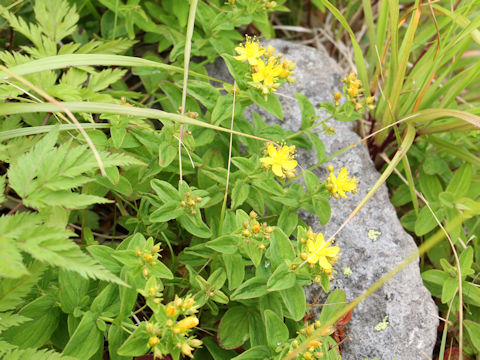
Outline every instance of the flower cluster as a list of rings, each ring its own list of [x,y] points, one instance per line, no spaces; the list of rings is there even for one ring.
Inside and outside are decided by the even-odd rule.
[[[193,358],[192,351],[202,345],[202,341],[188,335],[190,331],[199,324],[198,318],[194,315],[197,311],[193,298],[189,295],[183,299],[175,296],[175,300],[166,305],[161,305],[161,310],[155,313],[154,315],[146,325],[146,330],[149,335],[148,345],[152,350],[155,358],[161,358],[172,352],[167,345],[173,341],[182,354]]]
[[[252,210],[249,215],[249,221],[244,221],[242,225],[243,226],[242,235],[247,243],[249,243],[253,240],[257,247],[261,250],[266,250],[266,241],[264,240],[269,240],[273,231],[274,231],[274,227],[268,226],[266,222],[260,224],[257,219],[257,214]]]
[[[159,252],[163,251],[158,244],[150,247],[154,240],[150,238],[144,250],[136,250],[136,255],[139,262],[143,265],[142,274],[146,279],[150,274],[152,269],[158,262],[158,257],[160,256]]]
[[[239,61],[247,61],[250,67],[252,81],[250,85],[262,91],[263,94],[266,95],[276,90],[287,80],[290,84],[296,80],[291,76],[296,66],[295,62],[283,59],[283,54],[280,53],[275,56],[275,48],[269,45],[266,49],[260,45],[257,39],[246,36],[245,44],[234,48],[239,55],[234,58]]]
[[[297,355],[296,359],[300,360],[307,360],[320,359],[331,358],[325,353],[329,351],[330,345],[323,341],[327,338],[323,338],[333,333],[334,329],[330,328],[325,330],[320,336],[319,340],[308,340],[307,349]],[[290,343],[290,348],[287,354],[290,354],[298,348],[300,344],[304,343],[307,339],[314,331],[323,325],[317,320],[312,324],[306,323],[304,327],[298,332],[298,336]]]
[[[305,236],[301,236],[299,240],[302,245],[303,250],[300,254],[300,258],[307,261],[311,269],[319,268],[323,272],[329,276],[332,272],[332,267],[337,262],[340,249],[338,246],[332,246],[332,241],[325,241],[323,234],[319,233],[314,233],[310,227],[306,232]]]
[[[191,192],[186,192],[185,195],[184,199],[180,201],[180,205],[187,211],[191,213],[193,215],[197,214],[197,204],[202,202],[204,198],[198,197],[193,197]]]
[[[365,90],[361,86],[362,84],[360,79],[358,79],[357,75],[352,71],[349,75],[342,80],[344,83],[343,92],[347,100],[352,103],[356,111],[360,113],[364,112],[365,108],[372,110],[375,108],[374,100],[375,100],[374,96],[365,97],[364,94]],[[335,106],[339,106],[339,101],[342,97],[342,94],[339,92],[335,92],[333,96],[335,101]]]
[[[353,194],[355,194],[357,190],[357,185],[358,179],[354,177],[349,179],[348,169],[344,168],[341,169],[337,176],[334,175],[334,169],[332,165],[329,165],[328,168],[329,174],[327,178],[327,188],[332,195],[338,200],[340,196],[347,199],[346,192],[350,192]]]
[[[296,170],[297,162],[294,158],[296,149],[295,146],[279,146],[269,143],[266,150],[263,152],[268,156],[260,159],[263,169],[270,169],[271,167],[273,173],[277,176],[281,178],[294,178],[296,174]]]

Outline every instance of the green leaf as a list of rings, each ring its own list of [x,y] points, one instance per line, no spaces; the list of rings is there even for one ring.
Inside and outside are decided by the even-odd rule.
[[[287,236],[291,235],[295,229],[298,223],[298,215],[295,210],[292,209],[287,207],[284,207],[281,212],[278,221],[277,226],[282,229]]]
[[[98,279],[112,282],[123,285],[127,285],[126,284],[99,264],[91,257],[82,252],[80,248],[72,241],[68,237],[72,234],[68,231],[44,226],[36,226],[24,231],[17,239],[17,246],[23,251],[30,254],[34,258],[38,260],[54,266],[58,266],[64,269],[76,272],[86,278]]]
[[[17,345],[23,348],[34,347],[39,347],[43,345],[48,341],[58,325],[60,312],[56,305],[56,300],[47,295],[43,295],[28,304],[21,309],[18,314],[24,317],[32,319],[32,320],[25,322],[18,326],[11,328],[3,333],[2,337],[12,344]]]
[[[177,200],[170,200],[162,204],[164,205],[157,209],[150,215],[150,221],[156,223],[166,222],[170,220],[174,219],[181,215],[186,211],[180,206],[180,202]]]
[[[325,306],[323,306],[319,319],[322,323],[328,321],[335,315],[343,309],[346,305],[346,296],[344,290],[336,289],[329,295],[326,301]]]
[[[266,285],[267,279],[263,277],[255,277],[246,281],[241,285],[233,292],[231,296],[231,300],[240,300],[256,298],[260,297],[267,294],[267,289]]]
[[[31,360],[76,360],[75,358],[57,353],[51,350],[43,349],[39,350],[29,348],[31,349],[16,349],[9,352],[5,354],[2,358],[4,360],[22,360],[26,359]]]
[[[248,321],[245,321],[245,317],[247,310],[244,306],[234,306],[226,311],[220,322],[218,330],[218,336],[222,347],[226,349],[234,349],[241,346],[249,337],[249,332]]]
[[[59,270],[59,295],[60,305],[63,312],[68,314],[73,313],[75,308],[79,307],[81,300],[87,295],[89,288],[89,280],[86,279],[73,272],[64,270]]]
[[[237,181],[234,185],[232,191],[232,195],[231,209],[235,209],[243,204],[248,197],[249,196],[249,192],[250,186],[243,180],[237,180]]]
[[[422,192],[426,198],[429,202],[434,202],[438,200],[438,196],[443,190],[441,183],[438,177],[439,176],[429,175],[422,171],[419,177],[420,188]]]
[[[40,279],[47,266],[39,262],[35,261],[28,268],[28,273],[30,274],[14,279],[3,279],[0,283],[0,311],[4,311],[13,309],[22,303],[24,297],[26,297],[34,286]]]
[[[178,216],[177,220],[188,232],[200,238],[209,238],[213,235],[211,231],[200,218],[195,218],[191,216],[187,215],[183,215],[179,217]]]
[[[302,172],[308,192],[312,195],[319,191],[320,187],[322,184],[316,175],[312,172],[308,170],[306,170]]]
[[[304,130],[312,126],[313,125],[316,118],[316,114],[314,106],[306,96],[300,93],[296,93],[295,96],[299,105],[301,112],[302,118],[301,125],[301,129]]]
[[[128,337],[128,333],[119,326],[113,325],[109,328],[108,337],[108,342],[109,358],[112,360],[128,360],[132,357],[118,355],[117,352],[120,346],[126,341]]]
[[[245,267],[243,263],[243,258],[239,253],[231,255],[229,254],[222,254],[222,258],[225,265],[225,269],[227,276],[228,282],[228,286],[229,290],[236,289],[243,281],[245,274]]]
[[[417,236],[421,236],[426,234],[434,229],[438,224],[432,214],[430,210],[426,205],[420,211],[418,215],[417,219],[415,223],[415,232]],[[439,207],[436,203],[430,203],[431,207],[434,212],[439,216],[437,211]],[[442,221],[444,219],[441,217],[439,217],[439,221]]]
[[[307,132],[306,135],[309,138],[313,145],[315,149],[317,158],[317,162],[320,164],[324,162],[325,160],[325,153],[326,155],[325,147],[322,140],[318,137],[316,133],[313,133]]]
[[[288,340],[289,336],[289,332],[287,327],[279,316],[270,310],[266,310],[264,314],[267,339],[269,346],[273,349],[284,344]]]
[[[173,279],[174,277],[170,269],[164,264],[160,261],[158,261],[155,265],[150,267],[151,274],[156,277],[160,278],[169,279]]]
[[[97,318],[91,311],[87,311],[82,318],[64,349],[63,354],[82,359],[88,359],[96,353],[101,348],[103,348],[104,338],[103,333],[98,329],[96,324]],[[84,345],[88,344],[88,346]]]
[[[463,281],[462,283],[464,299],[464,302],[476,306],[480,306],[480,288],[466,281]]]
[[[230,359],[236,355],[237,354],[233,350],[229,350],[223,349],[219,346],[217,342],[215,341],[210,337],[203,337],[202,340],[209,353],[210,353],[213,359],[214,360],[223,360]],[[195,353],[195,358],[197,358],[197,353]]]
[[[281,229],[277,227],[272,234],[273,235],[271,239],[270,246],[267,253],[267,257],[272,261],[272,265],[277,266],[287,260],[293,261],[295,257],[295,252],[292,244],[288,237]]]
[[[47,0],[40,0],[35,2],[34,10],[36,19],[42,30],[45,35],[56,43],[58,43],[64,38],[72,34],[76,29],[76,24],[79,19],[79,15],[76,12],[76,5],[71,6],[67,1],[57,1],[53,3]]]
[[[305,314],[306,310],[306,302],[305,293],[303,287],[297,284],[289,289],[280,291],[281,296],[287,310],[285,316],[294,320],[297,321],[301,320]]]
[[[27,321],[31,320],[33,320],[29,318],[18,314],[14,314],[11,312],[7,312],[3,313],[0,313],[0,320],[1,318],[0,327],[0,334],[7,329],[13,327],[17,326]]]
[[[241,239],[239,236],[233,235],[224,235],[213,240],[206,242],[205,246],[223,254],[235,254],[238,250],[238,246]]]
[[[312,200],[314,209],[317,216],[321,224],[324,225],[330,220],[331,212],[331,208],[330,204],[327,199],[326,199],[322,197],[317,197]]]
[[[472,165],[470,163],[466,162],[458,169],[448,185],[446,189],[447,192],[451,192],[457,198],[467,195],[469,189],[471,184],[473,169]]]
[[[291,271],[290,273],[288,267],[284,262],[278,266],[268,280],[267,285],[267,291],[271,292],[283,290],[291,288],[295,285],[296,277]]]
[[[264,322],[261,315],[258,311],[248,313],[249,332],[249,336],[252,348],[258,345],[267,345],[267,338],[265,326]]]
[[[468,320],[464,320],[464,325],[469,335],[473,345],[478,352],[480,352],[480,324],[467,319]]]
[[[115,254],[115,250],[107,246],[103,245],[91,245],[87,247],[87,250],[100,264],[113,273],[117,274],[121,271],[122,266],[118,261],[114,259],[113,255]]]
[[[458,279],[450,277],[444,282],[442,289],[442,294],[441,299],[442,303],[447,303],[453,298],[456,293],[458,289]]]
[[[236,81],[241,90],[247,88],[247,80],[246,75],[249,71],[249,67],[247,63],[236,60],[233,56],[226,54],[222,54],[221,56],[225,62],[226,65],[230,73]]]
[[[270,93],[269,95],[265,96],[257,89],[249,89],[248,93],[249,93],[251,100],[256,104],[278,118],[278,119],[283,120],[283,113],[282,106],[278,97],[274,94]]]
[[[0,203],[2,203],[6,201],[6,198],[4,193],[5,191],[5,185],[6,175],[2,175],[4,176],[0,176]]]
[[[239,355],[231,359],[234,360],[252,360],[265,359],[270,358],[271,354],[269,349],[265,346],[256,346],[251,348]]]

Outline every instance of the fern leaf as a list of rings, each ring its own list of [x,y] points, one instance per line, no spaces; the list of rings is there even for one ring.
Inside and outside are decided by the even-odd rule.
[[[68,2],[66,1],[37,0],[34,7],[35,17],[43,33],[55,43],[59,43],[64,38],[72,34],[75,30],[79,17],[76,11],[76,6],[74,5],[70,6]]]
[[[47,266],[39,262],[35,262],[28,267],[29,274],[17,279],[3,279],[0,282],[0,311],[4,311],[16,308],[18,306],[23,303],[23,298],[27,296],[31,291],[33,287],[40,279]]]
[[[4,359],[3,358],[3,356],[8,352],[16,349],[18,347],[5,341],[0,340],[0,358]]]
[[[110,85],[121,79],[126,72],[126,70],[116,68],[118,69],[106,69],[96,73],[90,76],[90,80],[89,83],[88,88],[95,92],[106,89]]]
[[[32,320],[29,318],[18,314],[14,314],[11,312],[6,312],[4,313],[0,313],[0,333],[9,328],[12,327],[19,325],[27,321]]]
[[[23,251],[30,254],[35,259],[41,261],[53,266],[57,266],[67,270],[76,272],[85,278],[89,278],[103,280],[127,286],[123,281],[111,273],[98,263],[91,257],[83,252],[75,243],[68,238],[72,233],[68,231],[50,227],[43,225],[26,231],[22,235],[21,239],[17,239],[17,246]]]
[[[9,168],[8,175],[10,186],[22,199],[25,205],[40,209],[49,206],[61,206],[68,209],[79,209],[97,203],[106,203],[110,201],[97,196],[76,193],[71,190],[93,180],[92,176],[98,168],[98,163],[91,151],[85,146],[74,146],[69,142],[57,147],[54,146],[58,136],[58,128],[53,130],[35,145],[33,149],[18,158]],[[100,152],[105,167],[124,166],[143,163],[133,157],[122,154],[111,154],[107,152]]]

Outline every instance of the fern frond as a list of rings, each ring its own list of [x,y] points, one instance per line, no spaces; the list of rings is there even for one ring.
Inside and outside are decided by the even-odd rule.
[[[23,303],[23,299],[30,293],[32,289],[39,280],[46,269],[46,265],[39,262],[33,262],[28,268],[29,274],[16,279],[2,279],[0,282],[0,311],[4,311],[16,308]],[[1,254],[0,256],[0,261],[3,261]]]
[[[13,327],[21,324],[32,319],[29,318],[18,314],[15,314],[11,312],[6,312],[4,313],[0,313],[0,334],[5,330],[11,327]]]
[[[62,0],[53,1],[49,0],[36,0],[34,8],[35,17],[43,33],[56,44],[60,42],[64,38],[70,35],[75,31],[79,16],[77,13],[75,4],[71,5],[66,1]]]
[[[43,225],[28,231],[22,234],[22,238],[17,240],[17,247],[23,251],[30,254],[34,259],[41,261],[53,266],[57,266],[67,270],[73,271],[86,278],[98,279],[123,285],[127,285],[123,281],[111,273],[98,263],[91,257],[83,252],[75,243],[68,238],[72,233],[68,231],[50,227]]]
[[[11,165],[8,171],[8,176],[10,185],[22,199],[25,205],[36,208],[43,208],[49,206],[62,206],[69,209],[79,209],[95,203],[105,203],[110,201],[101,197],[71,192],[72,189],[93,180],[93,176],[98,168],[98,163],[91,151],[85,146],[73,146],[68,142],[58,147],[54,147],[58,134],[58,129],[52,131],[36,144],[32,150],[21,156]],[[136,164],[141,164],[141,162],[132,157],[121,154],[111,154],[103,151],[100,155],[106,168],[116,166],[124,166]]]

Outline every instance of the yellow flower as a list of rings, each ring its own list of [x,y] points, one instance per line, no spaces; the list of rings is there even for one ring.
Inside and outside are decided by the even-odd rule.
[[[262,60],[258,61],[257,66],[256,72],[252,76],[253,81],[259,83],[263,81],[264,85],[271,88],[277,79],[277,78],[283,71],[283,67],[277,63],[278,62],[274,59],[269,60],[267,64]]]
[[[197,317],[195,316],[189,316],[180,321],[174,326],[173,331],[175,334],[184,333],[188,330],[198,325],[199,321]]]
[[[327,178],[327,188],[334,197],[338,199],[340,196],[347,199],[346,192],[356,193],[358,179],[354,177],[349,179],[347,169],[342,168],[337,177],[335,176],[333,171],[333,167],[329,167],[329,171],[330,173]]]
[[[297,161],[293,159],[295,150],[295,146],[285,146],[277,147],[272,144],[267,145],[268,157],[264,157],[260,159],[263,167],[268,169],[268,168],[272,167],[272,172],[277,176],[283,178],[287,177],[292,179],[296,174],[295,168],[297,165]]]
[[[326,258],[335,258],[338,254],[340,250],[338,246],[330,246],[332,241],[325,242],[323,234],[319,233],[317,234],[312,234],[316,236],[309,236],[309,239],[307,241],[307,248],[309,252],[308,256],[309,260],[307,261],[311,264],[315,264],[318,263],[321,268],[328,271],[332,269],[331,260]]]
[[[246,37],[246,41],[244,46],[241,45],[235,48],[235,51],[240,55],[233,57],[237,60],[242,61],[248,61],[249,64],[253,66],[257,65],[258,59],[263,55],[264,51],[263,46],[260,46],[257,40]]]

